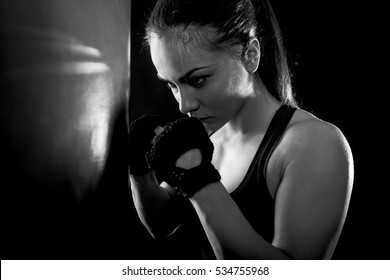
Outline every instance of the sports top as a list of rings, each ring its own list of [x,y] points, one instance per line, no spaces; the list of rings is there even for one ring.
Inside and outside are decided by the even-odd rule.
[[[273,117],[244,178],[240,184],[230,195],[236,203],[245,217],[257,233],[263,237],[267,242],[271,243],[274,235],[274,201],[269,192],[266,181],[266,168],[271,155],[283,136],[284,132],[292,117],[296,109],[283,104],[276,112]],[[197,253],[182,257],[189,259],[215,259],[215,256],[210,245],[197,215],[190,203],[188,203],[192,213],[186,216],[186,222],[183,223],[182,228],[179,232],[183,231],[181,241],[187,244],[190,251],[199,251]]]

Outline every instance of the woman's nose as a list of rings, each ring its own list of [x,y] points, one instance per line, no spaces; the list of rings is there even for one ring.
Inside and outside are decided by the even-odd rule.
[[[191,92],[181,90],[179,100],[178,100],[180,113],[187,114],[196,110],[199,108],[199,101],[195,98]]]

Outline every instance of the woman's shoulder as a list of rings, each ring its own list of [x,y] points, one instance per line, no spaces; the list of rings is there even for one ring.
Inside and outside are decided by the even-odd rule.
[[[295,113],[286,130],[282,139],[275,151],[277,153],[272,163],[269,181],[273,184],[276,211],[274,245],[288,252],[303,253],[299,258],[307,258],[307,252],[300,250],[310,243],[313,254],[318,253],[312,248],[322,248],[323,252],[332,252],[335,243],[332,243],[332,239],[339,234],[344,221],[351,194],[353,182],[353,172],[352,155],[347,140],[339,128],[333,124],[320,119],[304,110],[299,109]],[[321,235],[315,234],[321,231]]]
[[[320,173],[331,175],[335,173],[341,174],[345,171],[344,175],[349,173],[353,164],[353,159],[351,150],[348,142],[342,131],[335,125],[329,122],[325,121],[302,109],[297,109],[286,130],[270,161],[270,167],[274,170],[278,170],[278,174],[283,174],[288,167],[294,167],[295,171],[300,170],[308,170],[317,169],[316,171],[322,170]]]
[[[315,148],[315,150],[322,149],[326,150],[339,147],[349,147],[348,142],[342,131],[334,124],[321,119],[310,113],[302,109],[297,109],[286,130],[281,144],[287,145],[292,150],[298,150],[296,151],[306,150],[311,148]]]

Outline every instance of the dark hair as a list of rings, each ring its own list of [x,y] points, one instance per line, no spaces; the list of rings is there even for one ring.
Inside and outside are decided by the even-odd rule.
[[[196,30],[190,34],[194,37],[204,37],[210,49],[221,49],[234,46],[241,45],[244,52],[251,35],[259,38],[261,49],[261,58],[259,67],[257,71],[270,93],[281,102],[296,107],[296,103],[292,93],[291,78],[281,34],[274,12],[268,0],[158,0],[150,15],[146,28],[145,41],[149,42],[151,34],[163,35],[168,31],[176,28],[183,31]]]

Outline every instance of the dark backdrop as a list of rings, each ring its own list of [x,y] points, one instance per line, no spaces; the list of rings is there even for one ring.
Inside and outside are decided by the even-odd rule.
[[[187,257],[186,249],[191,242],[181,235],[162,241],[155,241],[148,234],[138,218],[132,201],[128,183],[127,169],[128,157],[127,122],[145,113],[158,113],[173,119],[180,116],[171,94],[157,79],[147,49],[142,47],[143,28],[147,13],[155,0],[133,1],[130,10],[130,1],[77,0],[56,2],[45,0],[34,1],[18,0],[0,2],[0,145],[1,149],[0,168],[1,211],[2,215],[1,259],[178,259]],[[335,4],[329,1],[281,1],[271,1],[283,32],[294,76],[295,90],[302,107],[319,117],[340,127],[350,143],[355,158],[355,182],[349,212],[334,259],[389,259],[388,229],[389,211],[387,200],[389,194],[385,168],[387,164],[386,122],[386,110],[381,109],[381,103],[385,104],[386,80],[380,78],[382,53],[378,38],[376,19],[379,8],[350,1]],[[128,109],[128,71],[127,44],[131,10],[131,69],[130,104]],[[68,66],[75,62],[85,65],[100,65],[96,73],[70,72]],[[109,123],[100,122],[102,116],[109,116]],[[99,153],[91,152],[90,147],[98,145]]]
[[[329,1],[271,1],[283,34],[293,75],[294,88],[301,107],[321,118],[334,124],[342,130],[349,142],[354,156],[355,166],[355,181],[348,216],[333,259],[389,259],[388,229],[386,225],[389,211],[386,201],[389,191],[384,179],[385,173],[379,172],[380,158],[385,158],[378,149],[379,144],[375,144],[381,135],[375,131],[378,124],[381,120],[379,107],[371,98],[377,94],[373,81],[378,69],[372,61],[376,51],[372,12],[374,8],[351,1],[343,1],[342,4]],[[132,41],[130,117],[132,119],[144,113],[158,113],[174,117],[179,116],[175,102],[168,91],[156,78],[156,72],[150,60],[147,48],[142,47],[143,28],[145,23],[145,16],[155,1],[133,1]]]

